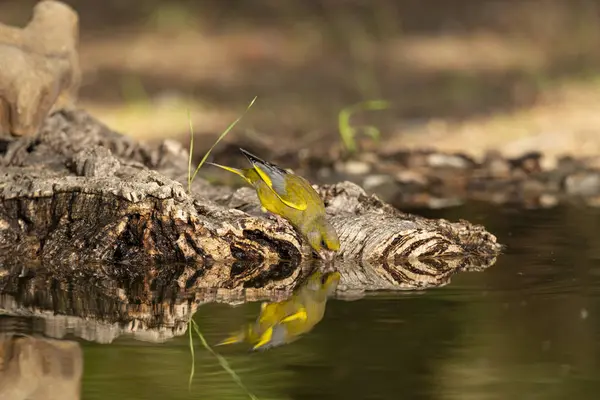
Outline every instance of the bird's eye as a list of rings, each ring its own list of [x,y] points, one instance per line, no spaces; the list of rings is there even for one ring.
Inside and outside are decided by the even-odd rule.
[[[328,248],[328,246],[324,239],[322,239],[321,242],[321,246],[324,248]]]

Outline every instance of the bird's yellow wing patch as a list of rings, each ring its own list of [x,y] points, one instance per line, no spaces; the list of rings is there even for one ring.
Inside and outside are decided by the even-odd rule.
[[[269,327],[263,334],[260,338],[258,342],[258,343],[253,346],[253,350],[259,349],[270,342],[272,337],[273,332],[273,328]]]
[[[308,205],[306,198],[302,190],[303,188],[304,180],[298,176],[288,172],[279,167],[260,158],[241,148],[239,149],[249,161],[260,178],[275,194],[285,205],[302,211],[307,209]]]
[[[283,174],[278,172],[274,173],[270,170],[264,170],[259,164],[254,164],[254,168],[260,177],[265,183],[276,195],[282,202],[288,206],[302,211],[306,209],[308,205],[304,197],[297,190],[293,190],[293,186],[290,191],[290,186],[286,180],[287,174]]]
[[[284,318],[281,322],[283,323],[290,322],[295,320],[299,320],[304,321],[306,320],[308,316],[306,310],[302,307],[299,311],[289,316]]]

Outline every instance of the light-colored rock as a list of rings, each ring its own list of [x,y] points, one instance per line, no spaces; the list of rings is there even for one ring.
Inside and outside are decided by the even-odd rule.
[[[62,108],[72,106],[76,99],[81,79],[77,50],[78,38],[78,15],[71,7],[59,1],[45,0],[38,3],[34,8],[33,17],[25,28],[15,28],[0,23],[0,136],[4,135],[23,136],[37,133],[47,115]]]

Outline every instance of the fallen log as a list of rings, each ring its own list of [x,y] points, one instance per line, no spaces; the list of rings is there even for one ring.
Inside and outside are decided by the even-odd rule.
[[[46,264],[77,265],[93,262],[116,263],[130,265],[129,273],[148,273],[149,266],[177,262],[193,265],[194,285],[202,287],[280,287],[295,281],[304,265],[313,261],[311,249],[301,235],[287,223],[262,213],[255,192],[247,187],[236,190],[213,186],[201,179],[194,180],[190,194],[184,189],[187,182],[187,152],[179,143],[168,141],[153,145],[137,142],[108,128],[82,110],[64,110],[53,114],[47,119],[38,135],[3,140],[0,145],[0,264],[39,261]],[[328,215],[340,236],[341,246],[337,260],[372,267],[360,277],[342,274],[340,287],[377,289],[399,286],[413,270],[440,278],[458,270],[490,265],[501,250],[496,238],[482,227],[463,221],[432,220],[400,212],[352,183],[342,182],[316,188],[324,199]],[[408,264],[410,268],[389,267]]]

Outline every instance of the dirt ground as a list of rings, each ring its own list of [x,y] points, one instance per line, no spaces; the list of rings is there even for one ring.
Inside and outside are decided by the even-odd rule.
[[[548,154],[600,154],[600,74],[600,26],[595,23],[600,12],[599,1],[438,1],[318,1],[308,5],[299,1],[280,3],[269,1],[186,1],[95,2],[67,1],[79,12],[81,21],[80,55],[84,78],[79,104],[111,127],[129,135],[150,140],[171,137],[187,141],[189,107],[196,133],[207,140],[197,141],[199,148],[207,148],[216,135],[240,114],[253,96],[259,96],[255,105],[226,141],[254,140],[275,149],[340,146],[337,124],[338,113],[345,107],[363,100],[386,99],[391,103],[390,109],[359,116],[360,122],[379,126],[383,135],[380,145],[387,149],[433,147],[445,150],[462,150],[477,156],[489,149],[498,149],[510,156],[538,149]],[[21,26],[28,20],[34,1],[0,1],[0,20]]]

